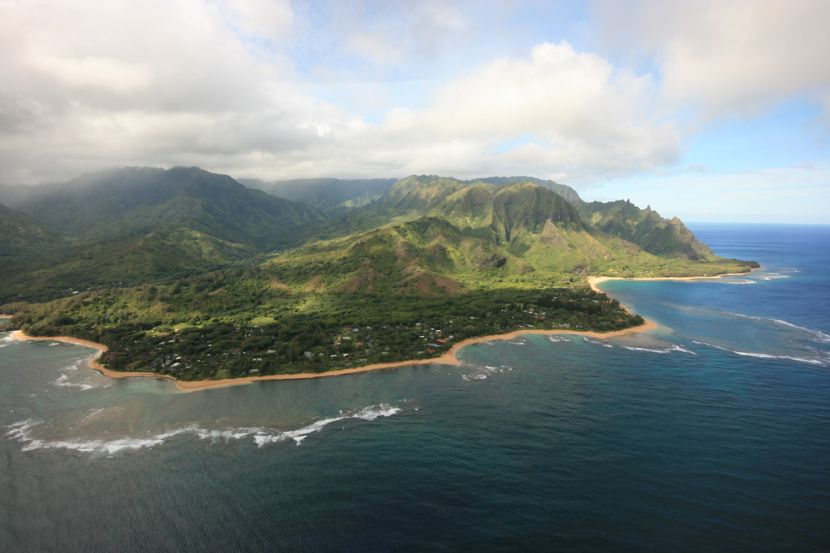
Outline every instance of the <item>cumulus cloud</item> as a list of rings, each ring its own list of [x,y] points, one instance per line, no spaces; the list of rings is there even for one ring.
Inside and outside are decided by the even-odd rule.
[[[419,141],[441,151],[443,144],[457,156],[464,155],[453,169],[464,174],[479,174],[483,171],[508,170],[548,175],[555,173],[568,175],[571,180],[583,180],[647,169],[673,161],[678,154],[680,135],[667,115],[654,112],[655,88],[651,78],[617,70],[604,59],[595,55],[576,52],[567,42],[555,44],[545,43],[534,47],[528,58],[502,58],[487,64],[444,85],[437,93],[435,102],[426,109],[415,111],[402,109],[391,111],[381,126],[384,144]],[[409,166],[427,169],[430,158],[417,158],[408,162]]]
[[[0,5],[0,65],[6,83],[0,97],[0,179],[10,182],[60,178],[102,166],[130,164],[190,164],[194,158],[216,167],[260,149],[302,148],[319,137],[323,128],[349,127],[351,118],[305,94],[292,76],[290,60],[271,47],[264,48],[260,41],[274,42],[289,33],[292,16],[288,2],[153,0],[139,3],[115,0],[111,2],[5,2]]]
[[[69,178],[84,171],[119,165],[200,165],[240,176],[283,177],[332,175],[347,176],[385,176],[421,172],[467,175],[518,173],[567,177],[571,182],[634,172],[672,161],[677,155],[680,140],[669,116],[653,110],[655,89],[652,78],[618,70],[599,56],[577,52],[567,42],[538,44],[528,55],[502,58],[481,65],[439,86],[421,108],[399,107],[372,124],[357,114],[313,97],[281,43],[291,38],[296,18],[288,2],[212,0],[148,0],[139,4],[120,0],[102,3],[81,0],[74,2],[0,2],[0,66],[6,83],[0,95],[0,180],[9,183]],[[396,5],[411,15],[405,24],[418,26],[423,36],[459,31],[468,24],[459,10],[442,2],[426,2],[412,9]],[[384,45],[384,35],[363,34],[364,38],[351,43],[359,56],[374,57],[380,63],[394,63],[398,54]]]
[[[709,117],[738,114],[753,115],[795,96],[804,95],[816,101],[830,101],[830,64],[826,61],[830,48],[830,35],[827,31],[827,23],[830,19],[830,3],[825,0],[731,0],[727,2],[716,0],[668,0],[660,1],[599,1],[596,13],[606,36],[616,48],[636,48],[656,60],[661,72],[663,92],[668,101],[688,104]]]
[[[225,0],[219,2],[218,6],[224,13],[227,20],[244,34],[263,38],[277,42],[291,32],[294,20],[294,14],[290,2],[286,0]]]

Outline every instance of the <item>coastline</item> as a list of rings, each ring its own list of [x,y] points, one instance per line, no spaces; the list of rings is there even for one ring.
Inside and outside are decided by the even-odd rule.
[[[318,373],[302,373],[252,376],[236,378],[213,380],[180,381],[171,376],[152,372],[128,372],[114,371],[103,366],[99,361],[101,355],[109,350],[106,345],[91,341],[67,336],[29,336],[23,330],[12,331],[11,336],[14,340],[29,341],[57,341],[95,349],[99,353],[89,360],[89,367],[108,377],[119,379],[138,377],[157,378],[173,382],[179,391],[186,392],[243,385],[263,381],[296,380],[335,377],[374,371],[433,364],[439,364],[457,366],[463,364],[456,354],[465,347],[479,343],[510,340],[523,335],[576,335],[602,339],[655,330],[660,327],[655,323],[647,319],[641,325],[620,330],[603,332],[557,329],[553,330],[535,329],[522,329],[502,334],[482,336],[469,338],[455,344],[446,352],[439,357],[372,364],[359,367],[335,370]]]
[[[471,345],[493,341],[507,341],[523,335],[576,335],[602,339],[656,330],[660,327],[653,321],[646,319],[642,325],[615,331],[600,332],[559,329],[522,329],[500,334],[468,338],[455,344],[446,352],[438,357],[369,364],[359,367],[340,369],[316,373],[301,373],[251,376],[227,379],[182,381],[171,376],[148,371],[134,372],[115,371],[107,368],[99,362],[100,356],[108,350],[106,345],[88,340],[66,336],[31,336],[20,330],[13,331],[11,335],[12,339],[26,341],[55,341],[78,345],[96,350],[98,354],[88,360],[89,367],[110,378],[121,379],[138,377],[162,379],[173,382],[179,391],[186,392],[243,385],[263,381],[298,380],[334,377],[375,371],[433,364],[457,366],[463,364],[457,355],[460,350]],[[631,277],[587,276],[587,283],[594,292],[604,293],[600,286],[604,282],[615,280],[648,281],[681,281],[714,280],[729,276],[741,276],[753,272],[752,270],[740,273],[727,273],[710,276],[664,277]],[[6,317],[0,313],[0,318]]]
[[[663,277],[622,277],[600,276],[587,276],[587,282],[592,290],[599,293],[604,293],[600,286],[604,282],[615,280],[638,281],[687,281],[710,280],[715,280],[730,276],[744,276],[751,273],[754,269],[748,271],[736,273],[726,273],[710,276]]]
[[[134,377],[150,377],[168,380],[176,382],[176,379],[170,376],[147,371],[141,372],[124,372],[111,370],[102,365],[99,361],[102,354],[108,351],[108,347],[106,345],[88,340],[67,336],[31,336],[27,334],[22,330],[15,330],[10,333],[11,339],[22,341],[53,341],[66,343],[85,347],[96,350],[98,353],[88,361],[89,367],[108,377],[118,379]]]

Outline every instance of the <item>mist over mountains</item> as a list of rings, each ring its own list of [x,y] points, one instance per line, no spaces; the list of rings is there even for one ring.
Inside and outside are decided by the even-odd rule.
[[[436,239],[441,248],[465,250],[453,263],[468,269],[495,265],[504,275],[538,270],[580,273],[647,254],[656,258],[705,262],[717,259],[678,219],[667,220],[651,209],[641,209],[628,202],[584,202],[572,187],[531,177],[498,177],[464,180],[435,176],[413,176],[400,179],[313,179],[267,182],[235,179],[193,167],[166,169],[135,167],[92,173],[65,182],[28,188],[8,187],[0,189],[0,227],[3,262],[0,300],[49,298],[104,286],[124,286],[258,263],[281,251],[324,239],[364,240],[363,233],[385,234],[408,222],[425,219],[421,226],[443,230]],[[404,266],[412,262],[404,255]]]

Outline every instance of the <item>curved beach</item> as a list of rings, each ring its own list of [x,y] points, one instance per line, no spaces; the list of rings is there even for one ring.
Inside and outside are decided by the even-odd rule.
[[[533,329],[523,329],[501,334],[475,337],[466,339],[453,345],[450,350],[438,357],[371,364],[359,367],[340,369],[318,373],[301,373],[251,376],[227,379],[182,381],[171,376],[148,371],[136,372],[114,371],[103,366],[99,361],[101,355],[108,350],[106,345],[91,341],[67,336],[30,336],[20,329],[11,333],[12,339],[38,341],[56,341],[78,345],[97,350],[99,354],[90,359],[89,366],[104,375],[113,378],[152,377],[174,382],[178,390],[185,392],[242,385],[262,381],[295,380],[333,377],[374,371],[432,364],[461,365],[458,352],[465,347],[479,343],[511,340],[523,335],[578,335],[602,339],[656,330],[660,327],[653,321],[646,319],[642,325],[615,331],[601,332],[557,329],[553,330]],[[631,277],[588,276],[587,281],[590,288],[596,292],[602,293],[601,284],[612,280],[651,281],[685,281],[712,280],[730,276],[740,276],[748,273],[728,273],[712,276],[666,277]]]
[[[615,280],[638,281],[688,281],[711,280],[717,280],[725,277],[734,276],[743,276],[749,274],[756,269],[752,269],[748,271],[737,273],[726,273],[710,276],[663,277],[621,277],[599,276],[588,276],[587,281],[591,289],[596,292],[602,293],[600,286],[603,282]]]
[[[130,372],[114,371],[103,366],[99,361],[100,356],[109,349],[106,345],[91,341],[67,336],[30,336],[20,329],[11,333],[13,339],[27,341],[57,341],[86,347],[97,350],[98,354],[89,360],[89,366],[104,375],[112,378],[151,377],[172,381],[180,391],[193,391],[242,385],[260,381],[293,380],[334,377],[373,371],[432,364],[457,365],[462,364],[457,355],[462,348],[478,343],[510,340],[523,335],[556,335],[563,334],[578,335],[602,339],[655,330],[659,326],[652,321],[647,320],[641,325],[616,331],[600,332],[594,331],[523,329],[501,334],[469,338],[455,344],[445,353],[439,357],[393,362],[371,364],[359,367],[335,370],[318,373],[303,373],[251,376],[238,378],[210,380],[180,381],[171,376],[150,372]]]

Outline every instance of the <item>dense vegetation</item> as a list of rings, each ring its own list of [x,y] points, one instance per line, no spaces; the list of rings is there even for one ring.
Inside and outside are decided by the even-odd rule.
[[[224,286],[228,275],[213,275],[162,288],[87,294],[49,304],[24,308],[14,321],[34,334],[50,335],[64,333],[101,342],[110,348],[103,361],[116,370],[154,371],[184,379],[223,378],[260,374],[313,372],[358,366],[370,363],[434,357],[465,338],[526,328],[615,330],[643,323],[640,317],[627,313],[617,301],[583,288],[534,290],[506,289],[427,298],[419,295],[358,294],[322,294],[313,298],[255,285],[251,279],[243,279],[230,290]]]
[[[129,168],[88,175],[61,185],[47,185],[41,193],[9,193],[17,211],[37,224],[43,238],[36,244],[29,240],[27,248],[16,248],[17,255],[9,260],[0,289],[0,302],[21,299],[43,300],[101,287],[134,285],[153,280],[178,278],[229,266],[248,265],[263,253],[276,251],[302,242],[306,228],[322,223],[323,217],[316,209],[244,187],[232,178],[193,168],[156,169],[150,168]],[[15,223],[19,228],[20,213],[14,218],[0,210],[0,242],[15,243],[15,237],[4,225]]]
[[[320,181],[315,190],[339,189],[332,199],[318,198],[319,209],[244,188],[231,178],[194,169],[153,170],[132,169],[85,178],[81,183],[20,202],[27,215],[0,209],[0,231],[25,242],[9,254],[14,262],[0,286],[0,300],[14,300],[0,309],[15,313],[13,324],[38,335],[67,334],[103,342],[111,348],[103,360],[113,370],[152,371],[189,379],[328,370],[377,362],[434,357],[464,338],[525,328],[615,330],[642,323],[613,300],[587,289],[585,276],[690,276],[745,271],[754,263],[718,258],[678,220],[668,220],[626,202],[584,203],[572,189],[549,181],[521,178],[494,178],[468,182],[439,177],[409,177],[393,183],[365,181],[351,196],[339,188],[343,182]],[[356,194],[386,188],[385,195],[361,200]]]

